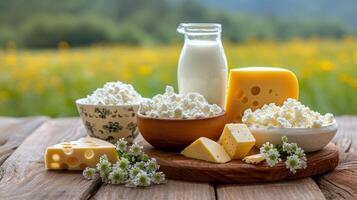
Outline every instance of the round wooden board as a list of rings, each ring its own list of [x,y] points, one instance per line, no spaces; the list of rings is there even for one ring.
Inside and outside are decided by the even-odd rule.
[[[307,168],[303,170],[298,170],[297,174],[292,174],[285,166],[283,162],[278,163],[277,165],[271,168],[265,162],[255,165],[251,164],[247,164],[240,160],[236,160],[223,164],[218,164],[187,158],[176,152],[172,152],[162,151],[155,149],[150,146],[145,146],[145,151],[152,157],[156,158],[160,165],[160,169],[164,172],[167,178],[191,181],[222,182],[255,182],[274,181],[300,178],[313,176],[331,171],[338,165],[339,158],[338,157],[338,149],[333,143],[329,143],[325,148],[319,151],[307,154]]]

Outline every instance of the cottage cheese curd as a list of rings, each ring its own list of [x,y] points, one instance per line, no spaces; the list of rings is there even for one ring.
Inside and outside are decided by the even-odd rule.
[[[170,86],[166,86],[165,94],[160,94],[155,96],[151,99],[145,99],[141,105],[140,113],[147,116],[157,118],[187,119],[191,119],[208,117],[217,115],[223,112],[222,108],[215,104],[209,104],[205,98],[201,94],[197,93],[177,94],[174,92],[174,88]]]
[[[119,81],[116,82],[109,82],[107,83],[101,88],[96,89],[92,94],[87,96],[88,97],[84,99],[83,98],[82,103],[88,104],[99,105],[129,105],[140,104],[140,103],[142,99],[141,95],[136,91],[132,85],[123,83]]]
[[[264,127],[287,128],[317,128],[328,125],[335,122],[334,116],[329,113],[322,115],[320,113],[310,110],[310,108],[304,105],[300,102],[294,99],[289,98],[285,101],[281,107],[274,104],[265,105],[261,108],[254,111],[254,112],[250,109],[245,110],[244,115],[241,121],[251,127]]]

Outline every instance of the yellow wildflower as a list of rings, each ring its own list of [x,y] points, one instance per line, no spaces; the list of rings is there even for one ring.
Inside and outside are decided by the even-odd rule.
[[[138,73],[142,76],[147,76],[151,74],[152,72],[152,68],[150,66],[146,65],[141,65],[138,69]]]
[[[319,64],[320,69],[323,71],[328,72],[333,70],[335,66],[334,67],[334,63],[328,60],[321,60]]]

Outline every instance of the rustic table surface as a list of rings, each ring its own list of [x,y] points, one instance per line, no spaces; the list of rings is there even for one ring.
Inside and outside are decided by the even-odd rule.
[[[174,180],[168,180],[167,184],[151,187],[147,189],[133,189],[120,186],[105,185],[98,180],[88,181],[83,178],[80,172],[66,171],[46,171],[44,167],[44,154],[46,147],[63,141],[74,140],[86,135],[84,128],[78,118],[67,118],[51,119],[46,117],[12,118],[0,117],[0,200],[11,199],[88,199],[153,199],[157,200],[166,199],[241,199],[245,200],[252,199],[290,199],[357,199],[357,117],[343,116],[338,118],[339,130],[333,141],[339,147],[340,157],[340,162],[336,170],[321,176],[290,181],[267,183],[241,184],[217,184],[201,182],[186,182]]]

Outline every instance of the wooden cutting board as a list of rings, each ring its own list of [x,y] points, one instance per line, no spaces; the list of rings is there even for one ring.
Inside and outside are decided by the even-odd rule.
[[[161,151],[153,148],[146,143],[145,150],[151,157],[155,157],[160,165],[160,169],[164,172],[167,178],[191,181],[225,182],[261,182],[294,179],[313,176],[331,171],[337,167],[339,159],[338,156],[338,149],[333,143],[329,143],[325,148],[319,151],[307,154],[307,168],[303,170],[298,170],[296,174],[293,174],[288,170],[283,162],[278,163],[277,165],[271,168],[265,162],[255,165],[251,164],[247,164],[240,160],[236,160],[223,164],[218,164],[187,158],[176,152]]]

